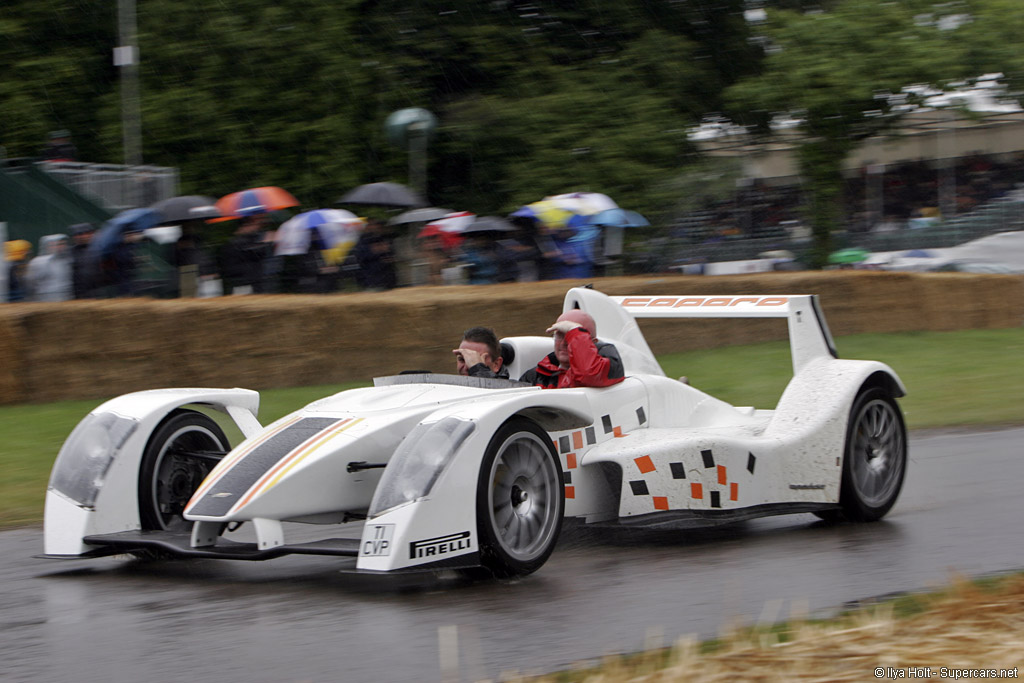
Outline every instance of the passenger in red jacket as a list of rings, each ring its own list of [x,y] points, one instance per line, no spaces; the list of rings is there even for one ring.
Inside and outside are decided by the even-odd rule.
[[[596,335],[596,323],[590,315],[579,310],[571,310],[561,315],[546,332],[554,335],[554,352],[545,357],[536,367],[523,374],[520,380],[545,388],[604,387],[621,382],[624,378],[623,364],[614,344],[598,341]]]

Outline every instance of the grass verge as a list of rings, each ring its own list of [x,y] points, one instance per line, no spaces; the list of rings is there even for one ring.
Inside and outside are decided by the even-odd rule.
[[[845,682],[910,678],[941,680],[963,678],[1020,678],[1024,645],[1024,574],[1017,573],[971,581],[957,576],[949,585],[931,593],[916,593],[852,610],[828,620],[796,619],[776,625],[733,628],[717,640],[701,642],[691,636],[680,639],[672,648],[659,648],[632,655],[609,657],[597,665],[583,665],[568,671],[539,676],[506,675],[501,679],[510,683],[658,683],[681,681],[717,682],[798,680],[806,682]]]
[[[901,402],[910,429],[1024,423],[1024,362],[1024,328],[996,330],[976,330],[955,332],[857,335],[836,339],[840,357],[880,360],[887,363],[902,377],[909,394]],[[96,400],[0,407],[0,529],[40,523],[43,497],[52,463],[63,441],[81,418],[102,401]],[[788,343],[774,342],[754,345],[666,355],[659,358],[669,377],[688,376],[692,385],[732,404],[773,408],[791,375]],[[318,398],[357,385],[350,384],[268,390],[261,393],[260,419],[265,424]]]

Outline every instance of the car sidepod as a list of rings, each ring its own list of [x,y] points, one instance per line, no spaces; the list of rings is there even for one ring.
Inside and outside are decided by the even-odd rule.
[[[888,386],[896,397],[903,394],[902,386],[892,370],[882,363],[824,358],[810,362],[791,380],[775,410],[738,409],[691,387],[664,378],[644,377],[651,399],[646,428],[624,433],[622,438],[601,443],[581,455],[584,472],[599,463],[613,464],[621,470],[618,516],[623,523],[654,524],[688,521],[701,525],[770,514],[816,511],[833,507],[839,502],[845,440],[851,407],[864,387],[880,382]]]

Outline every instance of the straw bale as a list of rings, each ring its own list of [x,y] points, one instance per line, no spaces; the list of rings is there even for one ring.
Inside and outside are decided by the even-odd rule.
[[[934,274],[921,282],[922,309],[929,311],[929,329],[937,331],[964,329],[975,329],[1020,326],[1024,321],[1024,278],[1019,279],[1019,286],[1012,287],[1014,276],[990,275],[972,275],[953,273]]]
[[[20,328],[17,315],[9,310],[0,309],[0,404],[13,403],[19,401],[24,394],[24,388],[22,384],[23,373],[22,360],[23,355],[21,335],[19,333]]]
[[[450,372],[454,366],[450,352],[466,328],[476,325],[492,326],[500,336],[541,334],[560,312],[566,289],[584,281],[552,281],[484,286],[406,288],[389,292],[304,296],[249,296],[194,300],[110,300],[6,305],[0,323],[0,403],[77,398],[98,398],[159,386],[243,386],[256,389],[365,380],[410,369]],[[689,276],[642,276],[607,278],[595,282],[595,287],[611,295],[723,295],[818,294],[833,334],[1019,326],[1024,320],[1024,278],[1016,276],[951,274],[947,275],[834,271],[711,277]],[[781,320],[696,320],[690,321],[646,320],[639,323],[653,351],[658,354],[786,338],[786,325]]]

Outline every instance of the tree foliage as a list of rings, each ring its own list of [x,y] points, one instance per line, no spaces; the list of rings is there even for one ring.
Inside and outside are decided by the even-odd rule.
[[[355,184],[377,180],[406,180],[407,152],[387,143],[383,122],[394,110],[412,106],[428,108],[441,122],[429,148],[429,199],[435,204],[486,212],[507,210],[549,193],[584,189],[608,193],[633,208],[655,212],[665,202],[666,182],[694,153],[683,132],[707,110],[719,108],[722,88],[756,69],[759,51],[748,42],[742,0],[713,0],[679,3],[668,0],[546,0],[535,2],[399,1],[241,0],[231,3],[183,3],[170,0],[137,0],[144,163],[179,167],[183,191],[219,195],[258,183],[283,185],[310,206],[329,204]],[[122,162],[119,75],[110,58],[117,41],[117,3],[94,0],[11,0],[0,20],[0,114],[8,156],[33,156],[51,128],[71,129],[83,159],[111,164]]]
[[[766,131],[773,116],[791,114],[801,119],[797,158],[810,196],[809,217],[815,234],[817,263],[823,263],[832,247],[831,235],[839,226],[843,162],[861,140],[899,122],[906,100],[892,97],[910,84],[923,84],[938,88],[994,70],[1013,70],[1013,80],[1019,80],[1021,59],[1014,54],[1010,42],[994,46],[989,37],[994,30],[1009,42],[1014,30],[994,28],[1005,21],[1024,28],[1024,11],[1010,0],[970,0],[936,3],[929,0],[846,0],[832,4],[828,11],[805,12],[771,8],[763,32],[769,46],[762,71],[733,85],[725,95],[737,117]]]
[[[183,192],[218,196],[252,185],[279,184],[296,194],[307,207],[329,205],[348,189],[362,182],[407,179],[407,151],[388,144],[383,121],[398,108],[425,107],[440,120],[429,148],[428,199],[436,205],[498,213],[554,192],[586,190],[608,193],[624,205],[658,217],[688,205],[679,190],[704,174],[685,133],[707,113],[724,111],[765,131],[775,113],[796,113],[803,121],[802,172],[813,196],[812,217],[823,254],[837,221],[841,162],[861,139],[895,120],[896,111],[884,96],[912,83],[943,84],[999,70],[1014,87],[1024,86],[1024,60],[1015,44],[1024,22],[1024,5],[1017,0],[763,0],[555,0],[471,2],[467,0],[238,0],[228,3],[137,0],[144,162],[180,168]],[[117,3],[97,0],[8,0],[0,21],[0,141],[9,156],[33,156],[51,129],[71,129],[83,159],[103,163],[122,162],[120,76],[110,57],[117,43]],[[743,10],[766,7],[768,22],[751,25]]]

